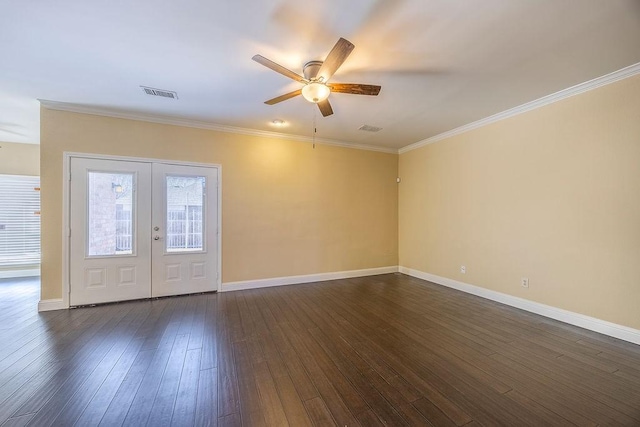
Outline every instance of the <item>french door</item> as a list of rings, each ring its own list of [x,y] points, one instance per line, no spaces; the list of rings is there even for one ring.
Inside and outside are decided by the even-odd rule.
[[[218,276],[218,168],[212,167],[177,165],[155,162],[93,159],[80,157],[71,157],[70,200],[70,306],[212,291],[217,290]]]
[[[217,289],[217,250],[217,202],[217,169],[200,167],[154,163],[152,170],[154,188],[152,202],[152,217],[153,229],[151,265],[152,283],[152,297],[211,291]]]

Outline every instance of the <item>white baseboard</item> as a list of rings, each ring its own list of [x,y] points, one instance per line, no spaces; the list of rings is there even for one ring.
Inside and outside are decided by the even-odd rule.
[[[49,311],[64,309],[68,309],[70,307],[64,303],[63,299],[50,299],[48,300],[40,300],[38,303],[38,312]]]
[[[0,270],[0,279],[10,278],[33,277],[40,276],[40,268],[34,268],[32,269],[28,269],[6,270]]]
[[[385,274],[398,272],[398,266],[386,267],[356,270],[305,275],[253,280],[223,283],[221,292],[244,290],[276,286],[299,284],[323,281]],[[48,300],[41,300],[38,304],[38,312],[64,309],[68,309],[69,305],[64,303],[63,299],[52,299]]]
[[[520,298],[484,288],[468,284],[451,279],[400,266],[399,271],[404,274],[458,290],[534,313],[616,338],[640,345],[640,330],[635,329],[566,310]]]
[[[222,283],[222,292],[253,289],[260,288],[316,282],[341,279],[386,274],[398,272],[398,266],[385,267],[357,270],[324,273],[295,276],[289,276],[265,279]]]

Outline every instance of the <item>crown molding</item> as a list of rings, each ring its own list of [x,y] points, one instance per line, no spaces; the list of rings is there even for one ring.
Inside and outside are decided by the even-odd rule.
[[[64,111],[78,113],[147,122],[170,125],[194,128],[210,130],[234,134],[291,140],[301,142],[314,143],[363,150],[397,154],[399,150],[392,148],[351,143],[337,140],[318,138],[314,138],[306,136],[289,134],[223,125],[202,121],[164,116],[151,115],[120,110],[102,108],[78,104],[63,102],[42,99],[38,99],[42,107],[52,110]]]
[[[402,154],[416,149],[478,128],[560,101],[579,94],[640,74],[640,62],[606,75],[576,85],[538,99],[507,110],[428,138],[406,146],[399,149],[397,153]]]
[[[559,101],[633,76],[640,74],[640,62],[606,75],[576,85],[538,99],[425,139],[398,149],[359,144],[336,140],[320,138],[315,139],[311,137],[223,125],[202,121],[163,116],[150,115],[120,110],[102,108],[84,105],[40,99],[40,104],[47,109],[87,114],[156,123],[203,129],[236,134],[298,141],[299,142],[316,143],[347,148],[396,154],[400,154],[488,125]]]

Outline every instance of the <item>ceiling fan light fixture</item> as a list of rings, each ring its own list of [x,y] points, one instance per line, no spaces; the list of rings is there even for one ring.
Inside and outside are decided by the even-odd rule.
[[[328,98],[332,92],[350,94],[377,96],[380,91],[381,87],[377,85],[346,83],[327,83],[348,57],[355,46],[345,38],[340,38],[323,61],[312,60],[306,63],[303,68],[303,76],[292,71],[260,55],[254,55],[252,59],[262,65],[284,76],[303,84],[301,88],[263,102],[268,105],[274,105],[300,95],[308,101],[317,105],[324,118],[334,113]]]
[[[308,101],[312,103],[318,103],[323,101],[327,99],[331,91],[329,87],[322,83],[316,82],[315,81],[305,85],[302,89],[302,94],[304,98]]]

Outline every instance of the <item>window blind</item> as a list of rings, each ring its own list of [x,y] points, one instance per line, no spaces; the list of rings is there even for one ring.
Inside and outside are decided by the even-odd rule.
[[[39,264],[40,260],[40,178],[31,176],[0,175],[0,268],[7,268]]]

